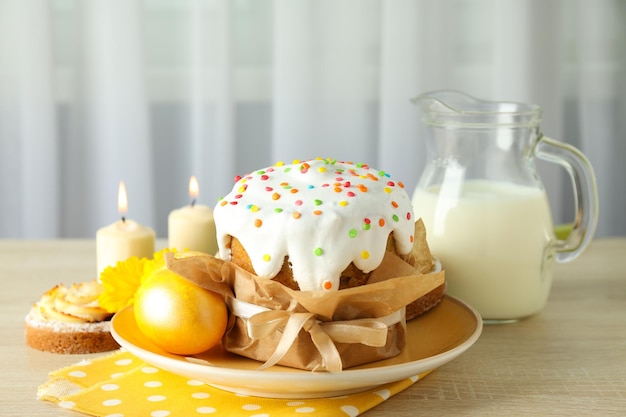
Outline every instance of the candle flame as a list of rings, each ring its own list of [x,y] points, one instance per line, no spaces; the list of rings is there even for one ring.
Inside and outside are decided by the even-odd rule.
[[[126,187],[123,181],[120,181],[118,191],[118,211],[122,217],[125,215],[128,209],[128,201],[127,196]]]
[[[194,200],[198,197],[199,193],[199,186],[197,178],[195,176],[191,176],[189,183],[189,193],[190,197]]]

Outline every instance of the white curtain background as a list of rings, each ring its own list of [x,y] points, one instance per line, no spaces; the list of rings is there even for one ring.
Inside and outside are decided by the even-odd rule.
[[[129,201],[128,217],[155,228],[159,237],[167,236],[167,215],[171,210],[189,203],[187,186],[190,175],[197,175],[200,185],[200,202],[211,206],[231,188],[234,176],[275,163],[319,156],[365,162],[403,179],[411,193],[424,166],[424,147],[419,110],[408,101],[417,94],[434,89],[458,89],[484,99],[534,102],[544,107],[543,133],[581,148],[595,166],[600,196],[600,220],[597,236],[626,235],[626,0],[235,0],[0,0],[0,238],[54,238],[93,237],[97,229],[117,220],[117,188],[120,180],[126,181]],[[549,194],[556,224],[573,220],[572,186],[562,169],[544,164],[540,172]]]

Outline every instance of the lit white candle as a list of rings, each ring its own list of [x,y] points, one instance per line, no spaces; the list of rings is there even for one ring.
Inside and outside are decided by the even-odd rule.
[[[151,258],[154,253],[156,236],[154,230],[124,217],[128,208],[128,203],[126,189],[124,183],[120,182],[118,193],[118,209],[122,219],[98,230],[96,234],[97,258],[97,267],[98,275],[108,266],[114,266],[119,261],[125,260],[133,256]]]
[[[191,204],[172,211],[169,215],[168,220],[168,227],[169,247],[181,251],[186,249],[205,253],[213,255],[217,253],[217,247],[216,232],[212,209],[208,206],[196,204],[196,199],[199,194],[199,187],[196,177],[192,176],[189,183],[189,194],[192,200]]]

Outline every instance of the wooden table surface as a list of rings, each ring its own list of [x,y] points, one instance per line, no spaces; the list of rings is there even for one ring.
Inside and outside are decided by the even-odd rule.
[[[626,416],[626,238],[596,239],[587,251],[573,263],[556,265],[554,285],[547,307],[541,314],[514,324],[485,326],[481,337],[471,349],[458,358],[436,370],[423,380],[366,413],[366,417],[385,416],[582,416]],[[56,284],[87,281],[95,276],[95,241],[89,240],[27,241],[0,240],[0,358],[1,362],[0,393],[0,416],[69,416],[77,414],[35,399],[37,387],[46,381],[48,372],[77,362],[88,355],[57,355],[40,352],[27,347],[24,342],[23,319],[33,303],[44,292]]]

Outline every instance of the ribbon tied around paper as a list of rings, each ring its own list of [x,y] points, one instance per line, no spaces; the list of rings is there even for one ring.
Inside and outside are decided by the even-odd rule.
[[[379,318],[365,318],[349,320],[325,322],[319,321],[314,314],[307,312],[296,312],[284,310],[273,310],[236,299],[231,297],[227,297],[227,302],[232,313],[245,321],[248,336],[254,339],[260,339],[268,336],[282,328],[282,335],[273,353],[259,369],[266,369],[276,364],[282,359],[296,339],[301,330],[308,332],[322,359],[323,368],[331,372],[338,372],[342,370],[342,363],[340,355],[334,343],[360,343],[368,346],[379,347],[385,346],[389,327],[403,320],[405,313],[405,307],[389,315]]]

